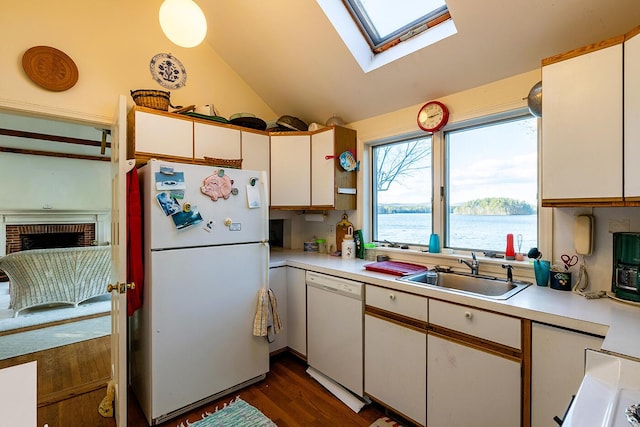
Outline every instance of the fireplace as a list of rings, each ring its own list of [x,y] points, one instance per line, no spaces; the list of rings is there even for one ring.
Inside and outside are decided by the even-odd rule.
[[[94,223],[77,223],[75,224],[40,224],[18,225],[6,225],[6,254],[25,250],[55,248],[89,246],[96,240],[96,228]],[[1,269],[0,272],[0,282],[9,280]]]
[[[7,254],[23,250],[53,248],[85,246],[89,246],[96,240],[95,223],[80,223],[76,224],[40,224],[18,225],[6,225],[6,252]]]

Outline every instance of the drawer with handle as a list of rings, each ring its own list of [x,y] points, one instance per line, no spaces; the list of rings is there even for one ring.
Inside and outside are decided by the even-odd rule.
[[[516,318],[494,313],[471,307],[458,305],[431,299],[429,302],[429,324],[439,326],[469,335],[501,344],[517,349],[521,349],[521,320]]]
[[[391,312],[426,322],[428,310],[428,299],[424,297],[386,288],[370,285],[366,285],[365,297],[366,305],[374,307]]]

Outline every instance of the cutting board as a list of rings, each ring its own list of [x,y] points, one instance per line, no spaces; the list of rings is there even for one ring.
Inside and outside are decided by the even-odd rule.
[[[429,270],[426,267],[419,265],[408,263],[401,262],[397,261],[383,261],[364,265],[366,270],[367,270],[390,274],[398,276],[403,276]]]
[[[342,249],[342,243],[346,234],[347,234],[349,227],[353,228],[353,224],[348,221],[348,216],[346,213],[342,215],[342,219],[336,225],[336,250],[341,251]]]

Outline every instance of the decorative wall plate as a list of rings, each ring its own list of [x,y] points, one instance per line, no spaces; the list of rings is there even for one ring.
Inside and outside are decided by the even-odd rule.
[[[171,89],[177,89],[185,85],[187,76],[186,71],[182,63],[175,57],[170,54],[163,53],[159,53],[152,58],[150,62],[150,71],[155,81],[164,87]]]
[[[64,91],[69,89],[75,85],[78,79],[78,68],[72,59],[62,51],[48,46],[36,46],[29,49],[23,54],[22,61],[23,68],[28,77],[36,84],[46,89],[53,91]]]

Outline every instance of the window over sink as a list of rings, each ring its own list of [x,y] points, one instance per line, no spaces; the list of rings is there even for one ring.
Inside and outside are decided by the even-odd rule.
[[[433,134],[418,133],[371,143],[372,163],[372,240],[427,248],[431,232],[439,234],[443,247],[466,251],[504,253],[506,246],[506,234],[514,234],[515,251],[526,254],[529,249],[538,245],[538,120],[525,110],[478,118],[462,123],[453,123]]]

